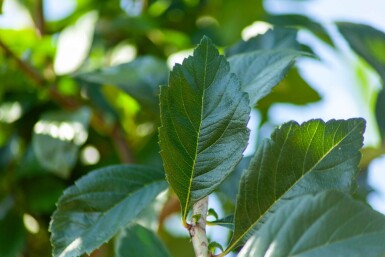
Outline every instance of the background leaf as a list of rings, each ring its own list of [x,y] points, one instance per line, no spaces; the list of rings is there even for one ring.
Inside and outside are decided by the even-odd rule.
[[[229,58],[231,70],[233,72],[241,79],[242,90],[249,94],[250,102],[250,106],[255,106],[258,101],[270,93],[271,89],[281,81],[294,63],[295,59],[303,53],[296,51],[291,51],[286,49],[284,50],[264,50],[235,55]]]
[[[79,147],[85,142],[88,136],[88,127],[91,114],[90,110],[86,106],[74,112],[58,111],[53,111],[44,113],[39,121],[35,124],[33,137],[32,140],[32,146],[36,157],[43,167],[57,175],[63,178],[68,178],[73,167],[77,160]]]
[[[260,146],[250,164],[249,169],[242,175],[234,219],[234,234],[228,249],[231,249],[243,242],[254,233],[267,214],[275,209],[277,205],[282,204],[282,200],[304,194],[317,192],[329,189],[334,189],[350,191],[353,185],[353,179],[357,174],[359,161],[361,156],[359,150],[362,146],[365,123],[364,119],[351,119],[346,121],[340,120],[332,120],[326,123],[320,120],[313,120],[299,125],[295,122],[286,123],[272,133],[271,139],[266,139]]]
[[[284,257],[306,257],[339,256],[360,257],[362,256],[373,257],[385,256],[385,245],[383,244],[385,236],[385,217],[364,204],[354,200],[350,197],[340,192],[328,191],[315,195],[308,195],[291,200],[284,206],[276,211],[278,212],[250,239],[237,257],[260,257],[265,256]]]
[[[119,87],[135,99],[142,105],[151,109],[158,109],[159,104],[158,99],[159,89],[159,85],[165,85],[167,82],[168,74],[169,70],[165,61],[151,56],[146,56],[140,57],[131,62],[94,71],[77,75],[79,78],[86,81],[104,85],[113,85]]]
[[[115,246],[115,257],[124,257],[128,256],[133,257],[152,256],[163,257],[170,257],[168,251],[161,240],[157,236],[154,232],[138,224],[132,224],[121,232],[118,237]]]
[[[184,60],[182,65],[176,65],[170,75],[169,86],[161,87],[160,99],[161,103],[161,126],[159,130],[161,152],[168,181],[178,196],[182,207],[182,217],[184,222],[189,209],[195,202],[211,193],[229,174],[240,160],[248,139],[248,131],[246,127],[249,117],[249,111],[247,95],[240,91],[240,84],[235,75],[230,73],[230,67],[224,56],[220,56],[217,50],[208,38],[203,38],[200,44],[195,50],[193,55]]]
[[[5,209],[0,209],[0,252],[4,256],[11,257],[15,257],[20,256],[23,251],[25,244],[25,231],[22,219],[14,210],[9,210],[6,214],[2,213]],[[0,205],[0,207],[5,207],[3,206]]]
[[[149,167],[134,165],[118,165],[104,168],[94,171],[81,178],[72,186],[65,190],[57,205],[57,209],[53,215],[50,230],[52,233],[51,240],[54,248],[53,253],[55,257],[74,257],[86,253],[90,253],[102,244],[107,241],[123,226],[125,226],[131,221],[162,191],[167,187],[166,183],[164,179],[164,173]]]

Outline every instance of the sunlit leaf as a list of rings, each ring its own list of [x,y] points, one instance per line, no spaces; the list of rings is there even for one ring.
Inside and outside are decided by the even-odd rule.
[[[182,218],[185,223],[189,209],[195,202],[213,192],[230,173],[240,160],[248,140],[248,130],[246,126],[249,116],[250,109],[248,105],[247,94],[240,91],[240,84],[235,75],[230,73],[230,67],[224,56],[221,56],[208,38],[203,38],[200,44],[195,50],[193,55],[184,60],[182,65],[177,64],[170,75],[169,86],[161,86],[160,102],[161,113],[160,142],[161,152],[168,181],[178,196],[182,207]]]
[[[140,57],[129,63],[117,65],[100,70],[86,73],[79,75],[80,79],[99,84],[106,85],[113,85],[119,87],[130,95],[141,104],[153,108],[157,108],[159,104],[158,101],[159,85],[163,85],[167,83],[168,73],[169,71],[166,62],[157,58],[149,56]]]
[[[291,200],[282,208],[278,209],[276,214],[255,234],[251,237],[241,252],[237,257],[261,257],[265,256],[284,257],[313,257],[336,256],[363,257],[361,256],[374,257],[385,256],[385,246],[384,242],[385,234],[385,217],[364,204],[354,200],[350,197],[342,193],[333,191],[329,191],[314,195],[308,195]]]
[[[358,171],[358,166],[361,156],[359,150],[362,146],[365,123],[364,119],[351,119],[346,121],[342,120],[332,120],[326,123],[320,120],[313,120],[299,125],[295,122],[286,123],[272,133],[271,139],[266,139],[260,146],[250,164],[249,169],[242,175],[234,219],[234,233],[228,250],[240,245],[252,235],[261,224],[269,213],[273,211],[286,199],[304,194],[317,192],[329,189],[336,189],[349,192],[355,185],[353,181]]]
[[[56,74],[61,75],[67,74],[71,73],[75,71],[80,67],[87,57],[89,53],[92,43],[95,26],[98,16],[96,12],[92,11],[92,12],[87,13],[78,19],[78,21],[73,25],[68,27],[60,33],[58,40],[57,47],[57,51],[54,62],[54,69]]]
[[[133,257],[153,256],[160,257],[169,257],[170,255],[167,250],[163,243],[154,232],[140,225],[136,224],[132,224],[121,232],[118,237],[115,246],[115,257],[124,257],[128,256]]]
[[[295,59],[303,54],[303,53],[296,51],[286,50],[264,50],[244,53],[235,55],[229,58],[231,71],[238,75],[241,80],[242,90],[248,93],[250,100],[250,106],[255,106],[259,100],[270,93],[273,87],[279,83],[282,80],[294,63]]]
[[[32,146],[36,157],[43,167],[57,175],[64,178],[68,177],[72,168],[76,164],[79,147],[85,142],[88,136],[88,127],[91,113],[89,109],[85,107],[74,112],[56,111],[46,112],[35,125],[32,141]]]
[[[50,227],[51,235],[51,241],[53,245],[53,253],[55,257],[75,257],[85,253],[90,253],[104,243],[112,238],[116,232],[138,216],[141,211],[148,206],[161,191],[165,190],[167,185],[164,179],[164,173],[149,167],[134,165],[118,165],[104,168],[94,171],[76,181],[74,185],[65,190],[57,205],[57,209],[53,215]]]

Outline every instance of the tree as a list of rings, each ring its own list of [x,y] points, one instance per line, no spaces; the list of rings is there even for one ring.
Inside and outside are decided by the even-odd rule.
[[[232,252],[238,256],[384,256],[385,217],[362,202],[357,179],[370,161],[383,153],[382,147],[370,152],[362,149],[365,120],[358,118],[325,121],[314,119],[301,124],[291,120],[274,129],[270,137],[260,141],[254,154],[248,158],[242,155],[249,141],[248,123],[251,109],[259,109],[263,122],[268,121],[268,108],[277,101],[304,104],[319,100],[318,94],[304,82],[294,67],[296,58],[315,58],[310,48],[296,41],[297,29],[278,26],[283,24],[310,29],[326,42],[332,44],[329,36],[319,24],[300,16],[274,16],[249,6],[262,4],[250,1],[242,5],[233,1],[224,1],[220,4],[200,1],[169,2],[149,1],[146,6],[140,1],[120,1],[127,14],[115,17],[123,12],[118,3],[78,3],[77,9],[67,18],[54,22],[45,21],[40,1],[24,3],[33,15],[38,34],[33,31],[3,31],[0,41],[3,83],[0,111],[1,179],[1,205],[5,212],[0,219],[0,243],[0,254],[9,256],[51,256],[78,256],[95,252],[103,256],[226,256]],[[382,76],[384,66],[380,54],[385,42],[383,32],[360,24],[338,23],[338,28],[354,50]],[[240,29],[260,16],[277,26],[246,41],[237,41]],[[181,213],[181,225],[187,230],[192,242],[170,235],[165,226],[165,219],[176,213]],[[77,42],[74,59],[71,65],[63,66],[65,43],[78,32],[88,35],[83,43]],[[169,72],[165,59],[171,53],[196,45],[194,52]],[[206,225],[228,227],[229,241],[223,246],[206,235]],[[102,65],[128,49],[136,46],[137,58],[125,63]],[[218,216],[218,210],[208,208],[209,195],[219,195],[219,202],[225,207],[225,215]],[[381,91],[375,109],[378,125],[383,130],[383,113]],[[60,35],[55,48],[50,44],[58,31]],[[27,47],[33,52],[23,59]],[[219,51],[216,44],[224,46]]]

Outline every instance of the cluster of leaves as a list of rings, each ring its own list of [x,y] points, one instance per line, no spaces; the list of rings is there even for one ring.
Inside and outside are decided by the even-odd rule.
[[[311,48],[297,42],[297,28],[306,28],[332,47],[332,41],[321,25],[305,17],[296,15],[269,15],[262,9],[262,1],[248,0],[241,4],[236,1],[77,1],[77,8],[69,16],[57,21],[46,21],[42,9],[42,1],[19,1],[31,14],[35,27],[30,29],[0,31],[0,100],[0,256],[17,257],[28,251],[28,256],[51,256],[52,244],[54,256],[76,256],[94,251],[110,239],[98,252],[99,256],[171,256],[194,256],[189,240],[176,237],[165,228],[164,219],[181,209],[183,223],[189,223],[189,212],[196,201],[212,193],[219,195],[228,216],[210,223],[229,227],[232,238],[222,256],[245,245],[239,256],[263,256],[268,252],[276,256],[338,255],[357,256],[380,256],[384,251],[381,240],[384,236],[383,217],[349,196],[356,188],[364,122],[360,119],[329,121],[314,120],[301,124],[289,122],[276,129],[270,138],[259,143],[257,152],[251,157],[241,157],[249,136],[246,126],[251,109],[257,108],[262,116],[262,124],[269,121],[268,110],[275,102],[287,102],[300,105],[320,100],[319,95],[307,85],[293,65],[296,58],[311,55]],[[376,70],[384,81],[384,33],[367,26],[348,23],[338,23],[337,27],[355,51]],[[220,45],[234,45],[224,50],[225,56],[220,55],[208,38],[204,38],[193,54],[169,73],[166,58],[177,51],[190,48],[198,42],[206,34]],[[265,34],[237,43],[241,29],[257,19],[265,20],[276,26]],[[380,131],[385,135],[383,89],[373,105]],[[136,49],[137,57],[129,62],[116,64],[115,55],[128,47]],[[383,148],[368,150],[364,169],[373,158],[383,154]],[[52,217],[51,236],[47,229],[58,200],[58,208]],[[69,67],[63,66],[69,55],[72,63]],[[160,195],[170,186],[173,191]],[[112,166],[122,162],[136,164]],[[76,41],[76,47],[64,43]],[[181,204],[176,201],[174,191]]]

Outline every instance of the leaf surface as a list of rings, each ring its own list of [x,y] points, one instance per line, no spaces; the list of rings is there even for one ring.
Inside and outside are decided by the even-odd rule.
[[[182,65],[177,64],[170,74],[169,86],[161,87],[160,101],[161,115],[161,126],[159,130],[161,153],[168,182],[180,199],[182,210],[182,219],[184,223],[189,210],[195,202],[213,192],[229,174],[241,159],[243,151],[247,144],[249,131],[246,126],[249,118],[250,110],[246,93],[241,92],[240,83],[236,76],[230,72],[230,67],[224,56],[221,56],[208,38],[203,38],[200,44],[195,50],[193,55],[184,60]]]
[[[359,150],[362,146],[365,123],[364,119],[351,119],[346,121],[342,120],[332,120],[326,123],[320,120],[312,120],[301,125],[289,121],[273,132],[271,139],[266,139],[260,146],[250,164],[248,169],[241,178],[240,190],[237,199],[234,221],[234,233],[227,251],[245,242],[265,220],[268,214],[272,212],[287,199],[305,194],[317,192],[329,189],[337,189],[347,191],[352,190],[354,178],[357,174],[359,161],[361,156]]]
[[[124,257],[128,256],[133,257],[153,256],[160,257],[171,257],[163,243],[156,234],[152,231],[138,224],[132,224],[121,232],[115,244],[115,257]]]
[[[58,111],[52,111],[44,113],[40,119],[35,125],[32,140],[32,145],[36,158],[44,168],[57,175],[63,178],[68,178],[73,167],[76,163],[78,155],[79,147],[87,141],[88,133],[88,129],[91,113],[90,109],[83,107],[74,112]]]
[[[294,63],[295,59],[304,54],[300,52],[286,49],[284,50],[264,50],[235,55],[229,58],[231,69],[231,71],[238,75],[241,80],[242,90],[249,94],[250,102],[250,106],[255,106],[258,101],[270,93],[273,87],[277,85],[282,80]]]
[[[340,192],[332,191],[327,191],[316,195],[308,195],[290,200],[286,205],[279,209],[275,215],[255,234],[249,240],[238,256],[239,257],[261,257],[265,256],[278,257],[322,257],[326,256],[373,257],[385,256],[385,246],[384,242],[385,234],[385,216],[384,216],[365,205]]]
[[[123,226],[125,226],[137,216],[144,208],[148,206],[157,195],[166,188],[167,184],[164,179],[164,172],[143,166],[135,165],[118,165],[104,168],[94,171],[76,181],[74,185],[65,190],[57,205],[57,210],[54,212],[50,226],[51,236],[51,240],[53,247],[53,255],[56,257],[75,257],[85,253],[90,253],[105,242],[109,240]]]

